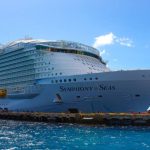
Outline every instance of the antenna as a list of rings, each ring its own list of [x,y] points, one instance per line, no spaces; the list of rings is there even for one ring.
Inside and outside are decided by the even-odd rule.
[[[28,35],[25,35],[24,38],[24,40],[32,40],[33,38]]]

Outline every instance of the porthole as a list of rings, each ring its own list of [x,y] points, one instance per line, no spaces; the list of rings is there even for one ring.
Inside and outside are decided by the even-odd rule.
[[[98,80],[97,76],[95,79]]]
[[[92,80],[92,78],[89,79]]]
[[[83,79],[86,80],[86,78]]]
[[[70,82],[71,82],[71,79],[67,80]]]
[[[62,80],[59,81],[62,82]]]
[[[98,95],[98,97],[102,97],[102,95]]]
[[[66,79],[64,79],[64,82],[66,82]]]
[[[72,80],[76,82],[76,79],[74,79]]]
[[[80,98],[80,96],[75,96],[78,98]]]
[[[59,80],[55,80],[56,84],[58,81]]]
[[[140,97],[140,94],[136,94],[135,97]]]

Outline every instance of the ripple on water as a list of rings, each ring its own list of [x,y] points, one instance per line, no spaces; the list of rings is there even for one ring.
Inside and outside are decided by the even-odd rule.
[[[111,127],[89,126],[80,125],[66,124],[53,124],[39,123],[12,121],[0,120],[0,149],[10,149],[14,150],[25,149],[50,149],[57,150],[62,149],[66,150],[73,149],[96,149],[94,150],[100,149],[107,150],[111,149],[112,150],[121,149],[128,150],[132,149],[137,150],[141,149],[144,150],[150,150],[150,139],[149,141],[150,133],[150,128],[146,127],[145,128],[137,127]]]

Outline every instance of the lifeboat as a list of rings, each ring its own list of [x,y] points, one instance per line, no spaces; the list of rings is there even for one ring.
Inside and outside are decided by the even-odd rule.
[[[7,90],[5,89],[0,89],[0,97],[5,97],[7,94]]]

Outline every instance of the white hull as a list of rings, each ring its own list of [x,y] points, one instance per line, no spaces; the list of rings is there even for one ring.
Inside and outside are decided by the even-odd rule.
[[[136,71],[122,71],[102,73],[85,74],[85,75],[70,76],[62,77],[66,79],[75,78],[77,82],[63,83],[51,84],[49,78],[48,80],[44,79],[38,84],[35,86],[40,86],[40,90],[35,94],[31,93],[30,95],[26,95],[26,93],[20,94],[20,99],[18,94],[13,96],[9,96],[5,98],[1,98],[0,105],[1,108],[7,108],[8,110],[19,111],[32,111],[55,112],[65,112],[72,108],[76,109],[81,112],[145,112],[150,105],[150,70],[138,70]],[[32,91],[33,87],[29,87],[31,89],[27,89]],[[55,78],[59,81],[59,77]],[[98,80],[94,79],[98,76]],[[86,78],[86,81],[83,79]]]

